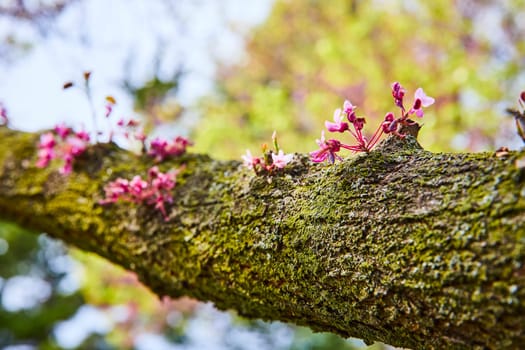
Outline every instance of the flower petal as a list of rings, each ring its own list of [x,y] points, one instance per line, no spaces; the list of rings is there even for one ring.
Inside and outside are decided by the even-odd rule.
[[[421,103],[422,107],[427,107],[431,105],[435,102],[435,99],[431,97],[426,95],[422,88],[418,88],[415,92],[415,97],[416,101],[417,99],[421,100]]]

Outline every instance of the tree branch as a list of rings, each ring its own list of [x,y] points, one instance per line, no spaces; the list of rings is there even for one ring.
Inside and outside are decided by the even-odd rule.
[[[524,171],[514,166],[515,152],[505,159],[488,154],[433,154],[420,149],[415,139],[409,136],[404,140],[390,138],[375,151],[329,166],[312,164],[301,156],[285,171],[273,177],[257,177],[234,161],[220,162],[201,155],[186,155],[174,162],[160,164],[161,171],[187,164],[174,191],[174,203],[169,209],[170,221],[166,223],[158,212],[148,207],[129,204],[99,205],[104,184],[120,176],[144,175],[152,161],[107,144],[92,146],[76,164],[73,174],[65,178],[54,169],[35,169],[37,135],[12,131],[0,127],[0,218],[49,234],[79,248],[96,253],[136,273],[156,294],[174,297],[185,295],[214,302],[221,309],[235,308],[243,316],[292,322],[314,329],[417,349],[517,348],[525,342],[525,206]]]

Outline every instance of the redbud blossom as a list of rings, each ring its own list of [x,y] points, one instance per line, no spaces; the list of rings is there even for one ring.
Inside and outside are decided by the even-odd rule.
[[[243,165],[248,168],[252,169],[255,165],[260,163],[260,159],[257,157],[253,157],[250,150],[246,150],[246,154],[242,156],[243,161]]]
[[[283,150],[279,146],[277,139],[277,134],[275,130],[272,135],[272,142],[275,150],[269,150],[268,144],[262,144],[261,148],[263,153],[263,157],[255,157],[251,154],[250,150],[246,150],[246,154],[242,155],[243,163],[244,166],[253,170],[256,174],[260,174],[263,172],[269,175],[273,175],[275,170],[284,168],[287,164],[291,162],[293,158],[293,154],[285,154]]]
[[[50,132],[43,134],[40,137],[39,148],[52,148],[54,147],[56,143],[54,135]]]
[[[108,118],[111,114],[113,110],[113,105],[108,103],[105,106],[105,117]]]
[[[353,123],[353,121],[355,118],[355,108],[349,100],[345,100],[343,106],[343,111],[344,113],[347,117],[349,121],[349,122]]]
[[[37,154],[38,158],[36,163],[36,167],[40,168],[44,168],[48,166],[51,161],[51,160],[55,158],[55,154],[53,148],[41,148],[43,149],[39,149]]]
[[[55,133],[63,140],[70,134],[72,130],[63,123],[62,124],[56,125],[54,129]]]
[[[46,133],[41,135],[39,145],[38,158],[36,164],[37,167],[42,168],[47,167],[51,161],[56,158],[59,158],[63,160],[62,167],[58,170],[62,174],[69,174],[73,168],[74,159],[86,150],[89,140],[89,134],[84,131],[81,131],[74,133],[72,129],[62,124],[55,126],[54,131],[58,136],[58,138],[51,132]]]
[[[361,118],[355,118],[354,125],[356,130],[360,130],[359,131],[363,129],[364,125],[366,122],[365,118],[359,117]]]
[[[277,168],[281,169],[285,167],[292,160],[294,155],[292,154],[284,154],[283,150],[279,150],[278,154],[272,153],[272,164],[276,166]]]
[[[341,109],[335,109],[333,117],[334,123],[327,121],[325,121],[325,125],[326,129],[330,132],[343,132],[349,129],[349,127],[348,123],[341,121],[343,120],[343,116],[341,113]]]
[[[62,157],[64,161],[64,162],[63,166],[59,169],[59,173],[63,175],[67,175],[71,173],[73,168],[73,162],[74,158],[72,154],[71,153],[67,153]]]
[[[63,151],[72,155],[73,156],[77,156],[84,152],[87,147],[87,145],[85,141],[81,139],[76,136],[71,136],[66,139],[66,141]]]
[[[403,99],[405,94],[405,90],[404,89],[399,82],[395,82],[391,85],[392,91],[392,95],[394,98],[396,106],[397,106],[404,110],[403,103]]]
[[[342,158],[335,153],[340,152],[341,144],[338,140],[332,139],[325,141],[324,130],[321,135],[321,138],[316,140],[317,143],[320,148],[319,150],[311,152],[310,153],[311,160],[314,162],[322,162],[328,159],[334,164],[336,158],[337,159],[342,160]]]
[[[393,113],[392,112],[388,112],[385,116],[384,121],[381,125],[383,132],[387,134],[397,130],[397,126],[398,124],[396,120],[395,122],[395,117]]]
[[[51,160],[55,158],[55,154],[54,147],[56,143],[54,136],[51,132],[40,135],[40,141],[38,145],[39,150],[38,151],[38,158],[36,164],[37,167],[42,168],[47,167]]]
[[[7,124],[8,122],[7,110],[0,102],[0,125],[3,124]]]
[[[134,135],[135,139],[141,142],[144,142],[146,138],[146,136],[143,130],[138,130]]]
[[[147,155],[154,156],[155,160],[159,162],[170,156],[174,157],[179,156],[185,153],[187,146],[191,145],[190,141],[183,137],[179,136],[171,141],[166,140],[158,138],[151,141],[149,150]]]
[[[88,133],[87,132],[82,130],[75,133],[76,137],[83,141],[88,142],[90,141],[90,137]]]
[[[426,95],[422,88],[418,88],[415,93],[414,98],[414,104],[412,108],[409,113],[409,114],[413,114],[414,113],[419,117],[423,117],[424,113],[423,111],[423,107],[427,107],[431,105],[435,102],[435,99]]]
[[[148,177],[146,181],[136,174],[131,181],[119,178],[107,184],[104,188],[105,194],[105,198],[98,203],[105,204],[114,203],[120,200],[135,203],[143,203],[148,205],[152,205],[161,212],[166,222],[169,219],[164,205],[173,201],[172,195],[170,191],[176,186],[176,176],[179,171],[175,170],[165,173],[160,172],[158,167],[153,167],[148,170]]]
[[[344,102],[343,111],[351,125],[342,122],[341,113],[339,109],[334,112],[334,123],[325,121],[325,125],[329,132],[343,132],[347,131],[355,140],[356,144],[346,144],[334,139],[325,140],[323,132],[321,139],[315,140],[320,148],[310,153],[311,160],[314,162],[322,162],[328,159],[333,163],[337,159],[342,159],[337,153],[343,148],[355,152],[370,152],[379,141],[384,133],[389,134],[393,134],[401,138],[406,137],[398,131],[400,125],[408,126],[418,124],[409,118],[410,114],[415,114],[419,117],[423,116],[423,108],[431,105],[435,102],[434,98],[427,96],[421,87],[417,89],[414,96],[414,102],[412,108],[407,112],[404,107],[403,102],[405,94],[405,90],[399,82],[394,82],[391,86],[391,92],[396,105],[401,109],[401,115],[397,119],[394,114],[390,112],[385,115],[383,122],[379,125],[374,133],[370,137],[366,137],[362,131],[366,122],[365,117],[357,117],[355,113],[355,107],[347,100]],[[525,91],[523,95],[521,98],[525,98]]]

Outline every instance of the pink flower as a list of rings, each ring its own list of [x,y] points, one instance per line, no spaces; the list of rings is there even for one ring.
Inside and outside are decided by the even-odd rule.
[[[127,123],[126,126],[129,127],[136,127],[140,125],[140,121],[134,119],[130,119]]]
[[[243,163],[244,166],[251,169],[257,164],[260,162],[259,158],[257,157],[253,157],[250,150],[247,149],[245,155],[242,155]]]
[[[55,133],[60,136],[60,138],[64,140],[71,132],[72,130],[63,123],[62,124],[56,125],[54,129]]]
[[[393,113],[392,112],[388,112],[385,116],[384,121],[381,125],[383,132],[387,134],[393,132],[397,131],[398,123],[395,119],[395,117]]]
[[[56,142],[54,135],[50,132],[40,135],[40,141],[38,145],[39,150],[38,151],[38,158],[36,164],[37,167],[42,168],[47,167],[52,159],[54,159],[56,156],[54,149]]]
[[[64,162],[63,166],[59,169],[59,173],[63,175],[67,175],[71,173],[73,168],[73,162],[74,158],[72,154],[65,154],[63,157]]]
[[[76,136],[70,136],[65,140],[66,142],[64,148],[64,153],[69,154],[70,154],[74,157],[79,155],[83,153],[87,147],[87,143],[83,140]]]
[[[422,88],[418,88],[415,92],[414,99],[414,104],[412,108],[409,113],[410,114],[414,113],[419,117],[423,117],[424,113],[423,111],[423,107],[427,107],[431,105],[435,102],[435,99],[426,95]]]
[[[8,122],[7,109],[4,107],[2,103],[0,103],[0,124],[7,124]]]
[[[187,146],[191,145],[191,143],[188,139],[179,136],[171,141],[164,140],[159,138],[154,139],[150,144],[150,150],[148,151],[148,155],[153,156],[159,162],[170,156],[179,156],[185,153]]]
[[[352,123],[354,122],[356,117],[355,112],[355,108],[349,100],[345,100],[344,102],[343,109],[344,114],[347,116],[348,121]]]
[[[135,139],[141,142],[144,142],[146,138],[146,136],[143,131],[144,130],[138,130],[134,135]]]
[[[343,116],[341,113],[341,109],[336,109],[334,112],[333,120],[334,118],[334,123],[327,121],[325,121],[325,125],[326,129],[330,132],[341,132],[341,133],[349,129],[349,127],[348,123],[341,121],[343,120]],[[347,102],[349,101],[345,101],[345,103]]]
[[[43,148],[53,148],[56,144],[56,142],[54,136],[51,132],[47,132],[49,133],[42,134],[40,137],[40,141],[38,147],[42,149]]]
[[[392,95],[395,101],[396,106],[400,107],[403,111],[404,110],[403,103],[403,99],[405,94],[405,90],[401,85],[399,82],[395,82],[391,85],[392,91]]]
[[[326,140],[324,136],[324,131],[323,131],[320,139],[316,140],[317,143],[320,148],[319,150],[310,153],[311,160],[314,162],[322,162],[328,159],[334,164],[336,158],[337,159],[342,160],[342,158],[335,153],[340,152],[341,145],[340,141],[334,139]]]
[[[354,128],[355,126],[356,131],[360,131],[363,129],[364,125],[366,122],[365,118],[359,117],[361,118],[355,118],[355,121],[353,122]],[[362,137],[359,137],[360,134],[358,134],[358,141],[362,141]]]
[[[131,193],[136,197],[140,198],[144,190],[148,188],[148,183],[141,178],[141,177],[137,175],[133,177],[133,178],[129,183],[129,188]]]
[[[285,167],[293,158],[294,154],[287,154],[285,155],[283,151],[279,150],[278,154],[276,154],[272,153],[272,159],[273,163],[272,164],[281,169]]]
[[[153,207],[161,212],[167,222],[169,218],[166,211],[165,204],[174,201],[170,191],[175,187],[178,170],[162,173],[156,166],[148,169],[148,178],[146,181],[136,174],[131,181],[125,179],[119,178],[107,184],[104,188],[105,194],[105,198],[98,203],[105,204],[114,203],[120,200],[135,203],[143,203],[149,205],[153,205]]]
[[[51,160],[55,158],[55,154],[53,148],[42,148],[38,150],[38,158],[36,164],[37,168],[44,168],[48,166]]]
[[[125,179],[119,178],[114,181],[109,183],[104,187],[105,195],[105,199],[99,202],[101,204],[114,203],[118,201],[120,198],[124,198],[126,195],[130,193],[129,185],[129,181]]]
[[[84,152],[88,145],[89,139],[89,135],[84,131],[73,133],[73,130],[63,124],[55,126],[54,132],[59,135],[57,139],[51,131],[41,135],[39,145],[38,158],[36,164],[37,167],[42,168],[48,166],[51,161],[56,158],[61,158],[64,162],[62,166],[59,170],[61,174],[68,174],[72,171],[75,158]]]
[[[90,137],[88,133],[86,131],[82,130],[75,133],[76,137],[81,140],[87,142],[91,141],[90,140]]]

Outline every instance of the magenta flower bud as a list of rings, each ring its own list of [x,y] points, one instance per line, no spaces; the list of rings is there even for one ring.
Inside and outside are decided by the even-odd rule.
[[[54,129],[55,133],[60,136],[63,140],[69,135],[72,130],[63,123],[62,124],[56,125]]]
[[[40,137],[40,139],[39,146],[37,147],[44,149],[49,148],[47,149],[52,148],[55,146],[56,142],[54,136],[51,132],[47,132],[49,133],[42,134]]]
[[[0,124],[7,124],[8,121],[7,110],[0,102]]]
[[[520,99],[524,102],[525,102],[525,91],[522,91],[520,95]]]
[[[392,112],[388,112],[385,116],[384,120],[388,122],[392,122],[395,118],[393,113]]]
[[[135,127],[141,124],[140,123],[139,121],[134,119],[130,119],[127,123],[127,125],[125,126],[131,127]]]
[[[347,118],[350,123],[354,123],[356,117],[355,112],[355,106],[352,105],[350,101],[346,100],[345,101],[343,107],[343,111]]]
[[[155,166],[153,167],[148,170],[148,177],[152,178],[156,178],[158,175],[159,174],[159,170],[157,166]]]
[[[397,106],[404,110],[403,101],[403,99],[405,94],[405,90],[404,89],[399,82],[394,82],[391,87],[392,87],[392,95],[395,101],[396,106]]]
[[[405,92],[404,88],[403,88],[399,82],[394,82],[391,87],[392,87],[392,96],[397,100],[401,100],[404,98]]]
[[[387,134],[391,133],[396,132],[398,127],[398,122],[395,120],[390,121],[392,122],[386,121],[382,124],[382,126],[383,132]]]
[[[365,118],[356,118],[354,123],[353,123],[357,131],[358,130],[362,130],[366,122]]]
[[[76,137],[83,141],[88,142],[89,142],[90,138],[89,134],[85,131],[80,131],[75,133]]]
[[[152,140],[150,144],[150,148],[147,155],[153,156],[158,162],[163,161],[167,157],[174,157],[179,156],[185,153],[187,146],[192,144],[188,139],[179,136],[171,141],[164,140],[159,138]]]
[[[52,148],[43,148],[38,150],[38,159],[36,163],[36,167],[40,168],[44,168],[47,167],[52,159],[55,158],[55,154]]]

